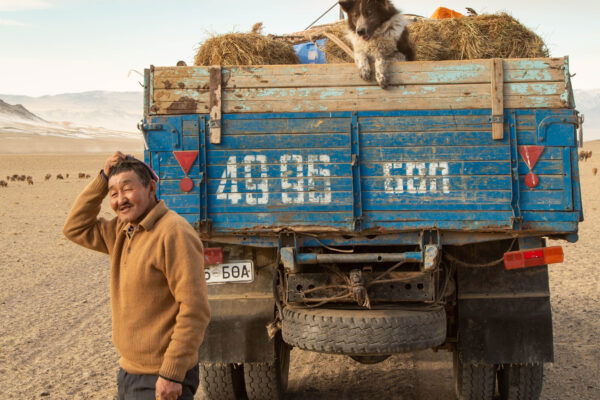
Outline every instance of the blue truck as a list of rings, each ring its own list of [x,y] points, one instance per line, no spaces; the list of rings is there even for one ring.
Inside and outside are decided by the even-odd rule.
[[[492,399],[496,391],[502,399],[538,399],[542,388],[543,364],[553,361],[553,339],[547,264],[563,261],[562,247],[545,245],[547,238],[576,242],[578,224],[583,218],[578,173],[579,115],[574,106],[567,58],[538,58],[395,63],[391,72],[391,86],[387,91],[360,79],[353,64],[210,67],[150,67],[145,74],[145,115],[140,127],[146,143],[145,159],[159,175],[158,197],[196,228],[205,245],[205,270],[213,316],[200,352],[201,388],[208,399],[279,399],[286,393],[290,348],[345,355],[367,365],[379,362],[394,354],[425,349],[445,349],[453,353],[457,397],[461,399]]]

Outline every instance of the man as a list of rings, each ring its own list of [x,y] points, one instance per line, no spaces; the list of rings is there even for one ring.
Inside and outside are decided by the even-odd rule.
[[[118,152],[107,159],[103,169],[78,197],[67,219],[63,231],[67,238],[87,248],[109,254],[111,262],[110,284],[113,330],[113,341],[120,355],[118,381],[118,400],[175,400],[179,399],[192,400],[199,384],[198,353],[210,316],[204,272],[202,244],[193,228],[181,217],[156,199],[156,177],[147,164]],[[97,217],[106,194],[117,217],[109,220]]]

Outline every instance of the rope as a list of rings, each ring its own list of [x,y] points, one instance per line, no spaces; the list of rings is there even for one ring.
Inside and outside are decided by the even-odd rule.
[[[307,27],[304,29],[307,30],[310,28],[323,17],[328,13],[335,7],[339,4],[338,3],[337,0],[332,6],[315,20]]]
[[[484,264],[478,263],[469,263],[458,259],[447,252],[444,252],[444,257],[452,263],[461,267],[470,268],[483,268],[495,266],[503,262],[504,260],[504,256],[501,258]],[[504,253],[510,251],[514,245],[517,239],[515,237],[511,243],[508,249]]]
[[[306,236],[314,238],[315,240],[325,248],[335,252],[344,253],[354,253],[354,249],[340,249],[336,248],[326,245],[321,241],[317,235],[309,234],[303,234]]]

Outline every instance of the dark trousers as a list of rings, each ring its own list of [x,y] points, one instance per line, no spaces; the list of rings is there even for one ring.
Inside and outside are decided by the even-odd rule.
[[[118,391],[118,400],[156,400],[155,388],[158,375],[147,375],[131,374],[120,368],[117,375]],[[177,400],[193,400],[199,385],[199,366],[197,365],[187,372],[182,385],[183,387],[182,395]]]

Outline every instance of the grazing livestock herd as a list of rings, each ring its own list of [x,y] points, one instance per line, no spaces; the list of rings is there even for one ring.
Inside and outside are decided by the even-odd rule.
[[[32,176],[15,174],[6,176],[6,180],[0,180],[0,187],[8,187],[8,182],[26,182],[30,185],[34,185],[34,181]],[[56,175],[56,180],[61,180],[68,179],[70,175],[67,173],[64,175],[60,173]],[[90,174],[79,172],[77,177],[80,179],[88,179],[92,176]],[[52,174],[49,173],[45,175],[44,180],[48,181],[52,178]]]
[[[588,160],[588,159],[592,157],[592,151],[587,151],[581,150],[579,153],[579,160],[584,162]]]

